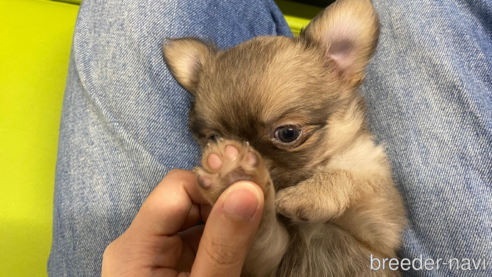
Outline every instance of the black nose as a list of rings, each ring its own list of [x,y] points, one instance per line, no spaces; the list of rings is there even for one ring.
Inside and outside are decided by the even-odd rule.
[[[211,135],[208,137],[209,141],[214,142],[212,143],[217,143],[217,142],[221,137],[220,135],[216,134],[212,135]]]

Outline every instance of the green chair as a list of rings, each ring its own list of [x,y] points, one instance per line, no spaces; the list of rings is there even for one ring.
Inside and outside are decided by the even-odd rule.
[[[80,1],[76,0],[57,1],[39,0],[0,0],[0,239],[0,277],[35,276],[47,276],[46,266],[51,244],[53,199],[56,158],[59,126],[63,95],[67,73],[73,31]],[[320,8],[279,0],[278,3],[294,33],[298,34],[311,18],[319,12]]]

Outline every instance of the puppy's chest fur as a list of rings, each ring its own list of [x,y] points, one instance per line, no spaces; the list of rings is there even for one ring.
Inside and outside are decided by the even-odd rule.
[[[399,276],[399,271],[370,271],[370,257],[396,258],[406,220],[402,200],[392,181],[390,166],[382,147],[375,144],[366,124],[364,101],[358,89],[363,82],[366,66],[377,45],[379,31],[378,18],[369,0],[339,0],[316,17],[298,38],[274,37],[258,37],[226,50],[220,50],[211,44],[192,38],[170,39],[164,43],[164,57],[175,78],[194,98],[190,114],[190,129],[202,149],[201,167],[195,167],[199,188],[204,196],[212,205],[227,187],[239,180],[249,180],[260,186],[265,196],[265,207],[258,232],[244,263],[243,276]]]
[[[281,221],[287,229],[291,239],[276,276],[399,276],[399,271],[373,272],[368,271],[370,255],[381,257],[394,258],[401,241],[401,233],[405,222],[404,211],[398,191],[387,188],[393,186],[390,170],[383,148],[374,144],[368,133],[350,144],[344,152],[333,156],[325,166],[319,167],[314,175],[300,184],[307,183],[312,186],[309,190],[310,195],[300,196],[295,200],[289,199],[284,208],[288,210],[289,217],[281,217]],[[349,183],[350,188],[344,187]],[[282,192],[279,197],[284,197]],[[299,211],[310,211],[305,213]]]

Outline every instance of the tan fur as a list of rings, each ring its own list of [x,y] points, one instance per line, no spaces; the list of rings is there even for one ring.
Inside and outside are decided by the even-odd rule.
[[[399,271],[370,271],[370,255],[380,258],[395,258],[401,242],[401,236],[406,220],[402,200],[392,181],[391,170],[382,146],[377,146],[368,130],[365,118],[365,103],[358,90],[364,78],[364,69],[376,47],[379,31],[377,16],[369,0],[339,0],[315,18],[299,38],[273,37],[258,37],[223,52],[194,38],[170,39],[164,45],[164,57],[177,81],[195,96],[190,113],[190,129],[203,150],[202,167],[195,168],[202,193],[212,204],[226,187],[238,180],[250,180],[258,184],[265,192],[265,209],[260,227],[243,267],[243,276],[400,276]],[[284,125],[300,131],[300,137],[291,143],[282,142],[275,134]],[[223,165],[213,170],[207,163],[210,154],[218,155]],[[226,153],[226,146],[234,146],[238,151],[238,156],[230,158]]]

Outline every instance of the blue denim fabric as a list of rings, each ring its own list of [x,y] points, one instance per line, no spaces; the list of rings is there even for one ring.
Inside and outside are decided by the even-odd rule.
[[[405,234],[402,256],[412,259],[420,257],[446,260],[457,258],[460,262],[464,259],[487,259],[487,270],[456,270],[456,261],[451,271],[447,265],[432,271],[421,270],[406,275],[411,276],[492,276],[492,1],[441,0],[437,1],[385,1],[373,1],[381,19],[381,36],[377,52],[369,66],[366,81],[363,88],[369,107],[369,120],[372,131],[385,143],[393,168],[394,177],[405,199],[409,213],[410,224]]]
[[[290,35],[290,31],[277,7],[269,0],[231,1],[182,0],[150,1],[85,0],[81,6],[76,29],[61,124],[54,207],[53,243],[48,269],[50,276],[100,276],[102,254],[106,246],[128,227],[145,198],[171,168],[190,168],[197,163],[200,154],[186,127],[190,96],[176,83],[163,62],[161,48],[162,38],[192,36],[214,41],[224,49],[259,35]],[[369,66],[363,90],[368,102],[370,127],[385,146],[393,167],[395,181],[403,195],[409,212],[410,223],[405,233],[401,257],[444,259],[487,259],[487,270],[457,270],[444,266],[432,271],[421,270],[405,272],[405,276],[492,276],[492,44],[492,2],[483,1],[445,0],[433,1],[408,1],[374,0],[382,25],[379,49]]]
[[[198,163],[199,149],[187,128],[190,94],[177,84],[164,63],[161,46],[164,38],[173,37],[193,36],[214,41],[222,48],[230,47],[259,35],[291,35],[290,30],[277,6],[270,0],[232,1],[171,0],[165,1],[148,1],[134,0],[124,1],[108,0],[98,1],[84,0],[81,6],[76,26],[70,67],[64,102],[61,126],[57,167],[54,210],[53,242],[48,268],[50,276],[100,276],[102,254],[106,246],[127,228],[150,192],[171,168],[190,168]]]

